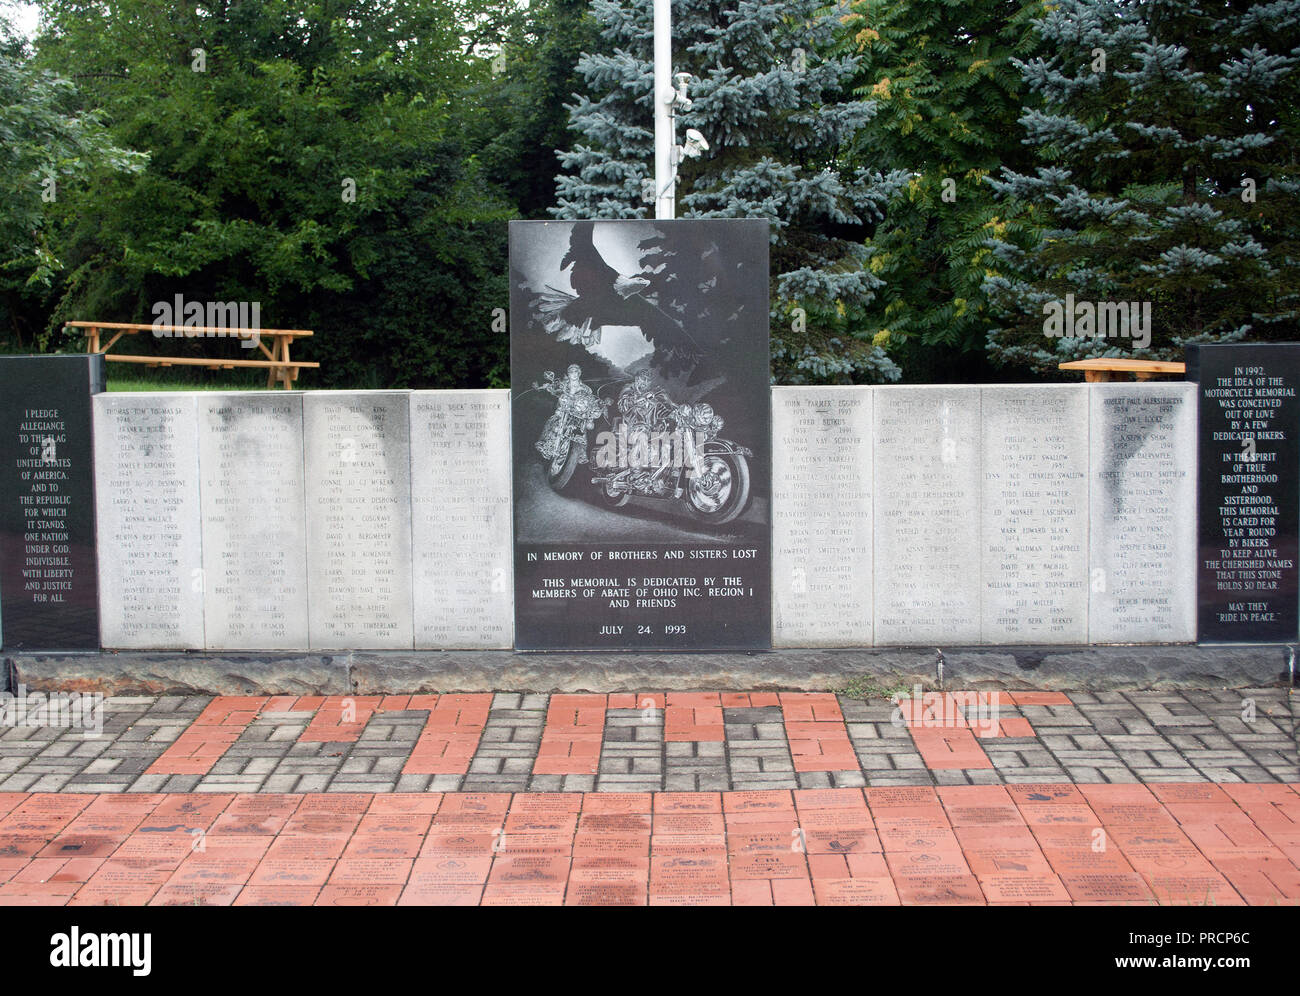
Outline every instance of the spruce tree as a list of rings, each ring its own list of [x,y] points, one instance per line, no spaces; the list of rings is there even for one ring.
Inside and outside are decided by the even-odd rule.
[[[990,350],[1001,360],[1053,374],[1060,361],[1101,355],[1180,359],[1184,343],[1292,338],[1300,299],[1295,223],[1300,182],[1296,151],[1297,60],[1300,55],[1300,0],[1257,3],[1214,0],[1061,0],[1038,22],[1050,54],[1021,64],[1025,82],[1045,103],[1020,119],[1039,163],[1033,173],[1007,170],[991,182],[1009,213],[993,241],[995,259],[987,286],[1002,325],[989,333]],[[1097,319],[1092,319],[1092,336],[1046,336],[1068,295],[1080,303],[1151,303],[1150,348],[1139,349],[1134,338],[1097,338]]]
[[[677,187],[679,217],[766,217],[772,225],[772,349],[775,380],[788,383],[893,380],[899,369],[864,331],[864,312],[882,281],[870,271],[864,241],[906,176],[853,167],[847,160],[851,138],[874,114],[873,102],[853,99],[848,91],[858,64],[855,54],[835,51],[845,10],[812,0],[782,2],[679,0],[673,3],[674,72],[690,72],[689,107],[677,113],[679,143],[689,127],[699,130],[711,147],[703,156],[683,162]],[[593,0],[592,9],[601,27],[602,51],[583,55],[577,66],[589,90],[570,106],[570,128],[579,135],[572,148],[562,152],[555,215],[561,218],[647,218],[654,214],[645,186],[653,179],[652,10],[651,0]]]

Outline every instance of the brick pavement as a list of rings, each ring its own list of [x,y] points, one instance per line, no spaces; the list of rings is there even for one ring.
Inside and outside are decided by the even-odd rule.
[[[4,793],[0,800],[0,905],[423,905],[720,905],[849,904],[1300,905],[1300,787],[1281,783],[1067,784],[1063,783],[661,793],[322,793],[301,795],[209,793]]]
[[[49,725],[0,731],[0,903],[652,903],[1300,903],[1300,775],[1295,718],[1284,688],[1203,691],[935,693],[893,702],[814,693],[483,694],[349,697],[148,697],[107,699],[101,737]]]
[[[1284,688],[1236,690],[1064,693],[927,693],[918,701],[859,700],[825,693],[664,693],[553,695],[519,693],[353,697],[151,697],[107,699],[101,737],[85,738],[79,728],[0,727],[0,792],[114,792],[709,791],[913,785],[999,784],[1032,781],[1100,782],[1300,782],[1295,716]]]

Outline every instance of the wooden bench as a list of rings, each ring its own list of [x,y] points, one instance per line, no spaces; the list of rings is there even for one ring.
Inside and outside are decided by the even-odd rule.
[[[1083,371],[1086,382],[1107,382],[1125,380],[1127,373],[1132,373],[1138,381],[1150,380],[1158,376],[1185,375],[1185,363],[1178,361],[1164,361],[1115,358],[1091,358],[1059,363],[1059,370]]]
[[[294,339],[313,336],[311,330],[253,329],[202,326],[192,327],[163,325],[73,321],[65,323],[66,327],[80,329],[86,338],[87,352],[104,354],[107,361],[142,364],[150,367],[201,366],[211,369],[263,368],[268,370],[267,388],[272,388],[278,379],[286,390],[291,390],[301,368],[319,368],[319,362],[291,360],[290,347]],[[152,355],[109,354],[109,350],[125,335],[156,332],[169,333],[169,338],[232,337],[252,339],[265,358],[251,359],[213,359]],[[113,333],[106,343],[102,341],[101,335]],[[265,339],[273,341],[269,349]]]

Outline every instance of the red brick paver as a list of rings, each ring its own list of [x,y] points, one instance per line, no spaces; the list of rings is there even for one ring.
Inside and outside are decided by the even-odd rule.
[[[214,699],[182,734],[147,770],[152,774],[206,774],[226,752],[271,700],[266,697],[244,697],[222,696]]]
[[[403,769],[403,774],[462,774],[468,771],[488,718],[492,697],[490,693],[412,696],[396,709],[430,709],[427,722]]]
[[[796,772],[858,770],[858,761],[835,695],[828,693],[781,693],[779,697],[785,728],[794,766]]]
[[[382,696],[328,696],[318,705],[315,715],[304,732],[299,737],[299,742],[354,742],[359,738],[367,723],[381,703]]]
[[[600,694],[558,694],[551,697],[539,750],[533,769],[533,774],[594,774],[598,770],[605,720],[607,696]]]
[[[923,728],[911,730],[914,741],[928,768],[934,770],[957,769],[991,769],[993,764],[977,741],[974,732],[968,728],[950,729],[936,729]]]
[[[725,730],[720,693],[691,693],[669,692],[666,697],[664,741],[721,742],[725,740]]]
[[[1081,785],[1053,784],[667,793],[152,794],[122,795],[5,793],[0,801],[0,904],[252,905],[842,905],[1023,904],[1300,905],[1300,868],[1268,830],[1287,838],[1300,815],[1300,785]]]

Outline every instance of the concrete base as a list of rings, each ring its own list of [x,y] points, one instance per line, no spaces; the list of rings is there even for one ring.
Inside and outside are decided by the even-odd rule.
[[[849,686],[880,691],[907,689],[918,684],[933,688],[1096,690],[1165,687],[1243,687],[1290,683],[1294,648],[1282,645],[1220,646],[1131,646],[918,648],[875,648],[832,650],[786,650],[748,654],[527,654],[505,651],[286,653],[113,653],[15,654],[4,657],[5,689],[56,690],[127,694],[316,695],[507,691],[590,692],[681,690],[839,690]]]

